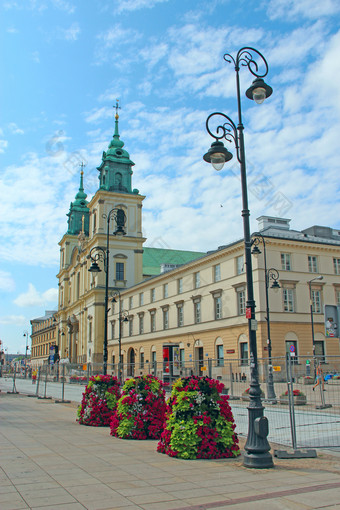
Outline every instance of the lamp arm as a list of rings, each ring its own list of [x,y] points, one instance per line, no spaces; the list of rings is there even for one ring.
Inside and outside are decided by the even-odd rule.
[[[103,248],[99,246],[94,246],[90,251],[89,255],[90,259],[94,262],[96,262],[99,260],[103,260],[104,264],[104,271],[107,272],[106,257],[106,253],[104,249]],[[96,253],[93,255],[94,252],[98,251],[101,253]]]
[[[264,56],[257,50],[251,47],[243,47],[237,52],[236,60],[229,54],[224,54],[224,60],[229,63],[233,62],[235,67],[235,71],[239,71],[240,65],[247,66],[249,70],[255,77],[260,78],[265,77],[268,73],[268,65],[266,60]],[[265,72],[261,74],[258,72],[259,66],[256,60],[254,60],[252,53],[255,53],[262,61],[265,67]]]
[[[206,124],[206,129],[210,136],[216,140],[220,140],[224,138],[227,141],[231,143],[233,141],[236,149],[237,157],[240,164],[241,162],[239,150],[239,141],[238,132],[235,124],[231,118],[225,114],[221,112],[214,112],[207,117]],[[209,121],[217,116],[220,116],[227,121],[213,127],[216,132],[215,135],[209,126]]]

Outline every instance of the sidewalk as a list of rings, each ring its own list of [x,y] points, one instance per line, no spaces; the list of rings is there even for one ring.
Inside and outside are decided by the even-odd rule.
[[[320,453],[317,459],[284,460],[275,458],[275,469],[253,470],[242,467],[242,459],[201,460],[189,461],[174,459],[156,452],[156,441],[128,441],[110,437],[108,428],[96,428],[81,426],[76,422],[76,406],[72,404],[55,404],[53,400],[42,400],[1,392],[0,397],[0,510],[34,509],[47,510],[109,509],[114,510],[207,510],[286,509],[340,509],[340,457]]]

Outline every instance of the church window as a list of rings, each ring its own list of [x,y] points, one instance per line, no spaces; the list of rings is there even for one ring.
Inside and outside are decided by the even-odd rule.
[[[124,263],[120,262],[116,262],[116,278],[114,279],[122,281],[124,280]]]

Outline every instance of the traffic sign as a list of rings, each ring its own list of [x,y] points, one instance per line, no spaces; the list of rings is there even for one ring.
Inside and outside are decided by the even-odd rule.
[[[291,345],[289,349],[291,353],[295,352],[295,346],[293,345]]]
[[[277,371],[280,372],[281,370],[281,366],[273,366],[273,371]]]

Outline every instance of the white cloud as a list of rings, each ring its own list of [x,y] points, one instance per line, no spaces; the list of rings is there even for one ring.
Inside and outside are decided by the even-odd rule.
[[[6,316],[0,317],[0,324],[7,325],[21,326],[26,324],[27,323],[27,319],[22,315],[8,315]]]
[[[131,11],[138,10],[143,8],[147,8],[149,9],[160,3],[168,2],[170,0],[118,0],[117,12],[119,13],[125,11]]]
[[[9,127],[10,131],[14,134],[24,134],[24,130],[23,130],[16,125],[17,124],[13,122],[11,123],[10,123],[8,127]]]
[[[62,39],[70,41],[76,41],[80,35],[81,31],[79,24],[75,21],[70,27],[66,29],[60,28],[58,30],[58,36]]]
[[[8,144],[8,141],[4,140],[0,140],[0,153],[4,153],[6,148],[7,148]]]
[[[49,303],[57,303],[58,291],[57,289],[49,289],[43,293],[39,293],[33,284],[29,282],[27,292],[21,294],[14,300],[14,304],[20,307],[24,307],[45,306]]]
[[[270,18],[275,19],[282,18],[294,21],[301,16],[307,19],[319,19],[323,17],[328,17],[337,14],[340,10],[340,6],[338,0],[325,0],[322,2],[315,2],[315,0],[270,0],[268,3],[267,11]]]
[[[0,270],[0,290],[7,291],[9,292],[14,291],[15,287],[15,282],[11,274],[5,271]]]

